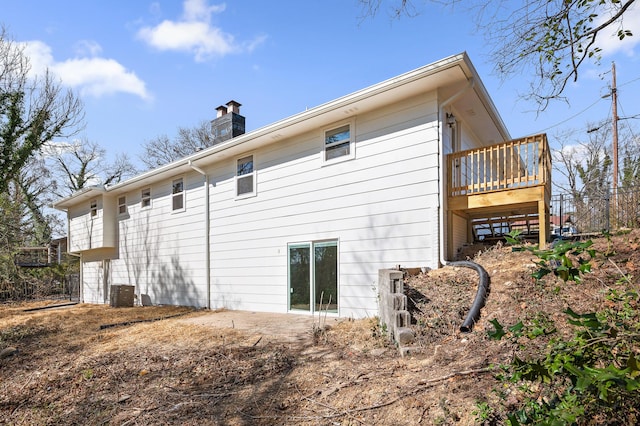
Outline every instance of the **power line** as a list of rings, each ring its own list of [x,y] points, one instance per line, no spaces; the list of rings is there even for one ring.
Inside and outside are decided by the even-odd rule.
[[[559,126],[568,122],[572,120],[580,115],[584,113],[599,103],[603,98],[599,98],[590,105],[579,112],[567,118],[562,121],[545,128],[534,133],[534,134],[545,133],[549,130]],[[640,77],[638,77],[617,85],[618,89],[623,86],[625,86],[640,80]],[[637,118],[640,114],[629,117],[624,117],[624,119],[631,118]],[[608,119],[604,121],[610,121],[610,117]],[[609,115],[611,112],[609,110]],[[603,123],[600,127],[602,127]]]
[[[640,77],[638,77],[634,79],[618,85],[618,88],[632,83],[640,80]]]
[[[550,129],[552,129],[572,120],[578,116],[582,114],[588,110],[593,107],[601,101],[601,98],[598,98],[595,102],[581,111],[566,119],[553,125],[539,131],[533,134],[545,133]]]

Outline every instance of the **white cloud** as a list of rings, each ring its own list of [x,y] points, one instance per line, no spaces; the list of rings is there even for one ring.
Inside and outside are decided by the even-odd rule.
[[[43,74],[46,70],[54,61],[51,49],[48,45],[40,41],[30,41],[22,43],[24,49],[24,53],[30,60],[31,69],[30,72],[32,76]]]
[[[90,40],[81,40],[75,44],[75,50],[77,55],[84,56],[91,56],[93,57],[98,55],[102,52],[102,48],[97,42]]]
[[[156,27],[150,28],[144,28],[138,33],[140,37],[152,46],[160,50],[168,50],[192,52],[199,63],[214,55],[222,56],[232,52],[237,48],[234,45],[233,36],[224,33],[218,28],[214,28],[203,22],[180,22],[164,21]]]
[[[150,95],[147,93],[144,82],[137,77],[133,72],[128,71],[119,63],[113,59],[99,58],[82,58],[80,59],[72,59],[52,65],[51,68],[56,74],[60,75],[65,84],[78,88],[82,94],[98,97],[122,92],[136,95],[146,100],[150,99]]]
[[[55,61],[49,46],[40,41],[30,41],[24,43],[25,53],[30,59],[32,76],[41,74],[47,69],[55,74],[61,79],[62,83],[77,90],[83,95],[99,97],[117,93],[126,93],[134,95],[146,100],[150,100],[151,96],[148,92],[144,82],[133,72],[128,70],[115,60],[94,56],[101,52],[101,48],[97,43],[90,41],[82,41],[77,46],[80,53],[92,57],[80,57],[59,62]]]
[[[203,62],[215,57],[224,56],[231,53],[246,51],[250,52],[265,40],[265,36],[261,36],[249,42],[237,43],[234,36],[211,24],[211,15],[223,12],[226,8],[226,4],[214,5],[209,5],[207,0],[185,0],[183,4],[183,13],[180,20],[165,20],[153,27],[149,26],[141,28],[138,32],[138,37],[151,46],[162,51],[166,50],[192,53],[197,62]]]
[[[212,13],[222,13],[226,8],[226,4],[224,4],[209,6],[206,0],[184,0],[184,12],[183,16],[186,21],[204,21],[209,22]]]
[[[597,43],[602,50],[603,55],[608,56],[621,52],[629,56],[634,56],[636,47],[640,41],[640,33],[636,30],[640,28],[640,8],[634,4],[623,14],[623,23],[624,29],[632,31],[633,36],[626,37],[622,40],[618,39],[617,32],[619,27],[615,25],[606,30],[609,34],[603,32],[599,35]],[[602,21],[609,17],[603,17]]]

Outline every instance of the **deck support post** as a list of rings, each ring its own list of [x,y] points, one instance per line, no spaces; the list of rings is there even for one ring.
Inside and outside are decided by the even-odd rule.
[[[546,248],[546,244],[548,240],[549,235],[549,223],[550,219],[549,214],[549,209],[547,208],[547,204],[544,199],[539,201],[538,201],[539,235],[539,248],[542,249]]]

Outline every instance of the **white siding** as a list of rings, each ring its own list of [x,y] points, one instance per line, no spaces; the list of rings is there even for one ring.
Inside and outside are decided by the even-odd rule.
[[[212,307],[283,312],[287,311],[287,243],[332,239],[339,241],[339,315],[358,317],[377,314],[376,281],[379,269],[396,265],[437,267],[437,206],[438,202],[437,141],[438,136],[435,98],[422,97],[372,113],[359,116],[355,119],[356,159],[322,166],[322,129],[253,152],[256,171],[257,196],[240,200],[234,197],[234,164],[230,162],[208,171],[211,176],[211,259]]]
[[[83,262],[82,270],[83,298],[83,303],[92,303],[101,304],[109,302],[109,298],[108,279],[105,286],[104,271],[104,261],[99,261]]]
[[[112,261],[112,282],[116,285],[120,284],[135,285],[137,297],[148,296],[152,303],[203,307],[207,307],[206,282],[204,199],[204,177],[194,172],[184,176],[180,175],[168,180],[151,186],[152,207],[141,208],[141,194],[140,190],[126,194],[128,215],[118,217],[119,249],[118,258]],[[185,180],[185,211],[172,212],[171,188],[172,180],[183,176]]]
[[[322,160],[323,131],[331,125],[242,154],[254,156],[256,196],[240,199],[235,196],[235,157],[205,169],[210,179],[209,230],[210,245],[206,246],[205,178],[194,171],[182,176],[178,175],[151,185],[151,207],[141,208],[141,188],[109,196],[107,201],[113,205],[111,217],[96,230],[90,227],[98,220],[89,218],[89,203],[70,212],[71,243],[76,250],[84,250],[84,301],[98,303],[108,302],[108,286],[112,284],[135,284],[137,295],[147,297],[155,304],[207,306],[207,277],[211,283],[211,307],[263,311],[286,312],[288,308],[288,280],[287,247],[289,243],[337,240],[339,253],[338,277],[339,315],[359,317],[377,315],[377,277],[379,268],[438,266],[438,135],[436,95],[418,97],[352,118],[352,135],[355,139],[355,159],[325,165]],[[185,209],[176,213],[171,210],[171,182],[179,176],[185,179]],[[94,244],[105,229],[117,236],[117,249],[97,251]],[[127,214],[115,217],[117,196],[126,196]],[[102,270],[100,259],[111,259],[110,274],[106,282]],[[210,270],[206,269],[208,249],[210,253]]]
[[[90,202],[87,201],[69,210],[69,250],[73,253],[98,247],[102,247],[103,237],[103,220],[102,199],[98,198],[98,208],[96,216],[91,217],[90,212]]]
[[[452,215],[453,245],[453,251],[454,255],[462,248],[464,244],[468,243],[467,233],[468,223],[467,219],[461,216],[455,214]]]
[[[91,200],[86,201],[69,210],[69,250],[72,252],[77,252],[108,247],[115,247],[116,243],[115,220],[115,209],[114,200],[108,197],[106,199],[101,196],[96,198],[97,204],[96,215],[92,217],[90,210]]]

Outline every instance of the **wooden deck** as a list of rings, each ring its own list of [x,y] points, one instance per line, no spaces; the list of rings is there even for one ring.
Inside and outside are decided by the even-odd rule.
[[[544,247],[550,236],[549,213],[551,194],[551,158],[546,135],[541,134],[486,147],[458,152],[447,155],[448,185],[448,193],[447,202],[449,215],[456,214],[465,218],[469,224],[469,234],[473,233],[472,226],[487,225],[490,230],[499,228],[503,234],[512,229],[525,229],[529,234],[537,232],[540,247]]]
[[[47,267],[58,263],[58,253],[55,246],[44,246],[42,247],[23,247],[19,248],[17,253],[14,256],[14,262],[17,266],[27,268],[34,268]]]

